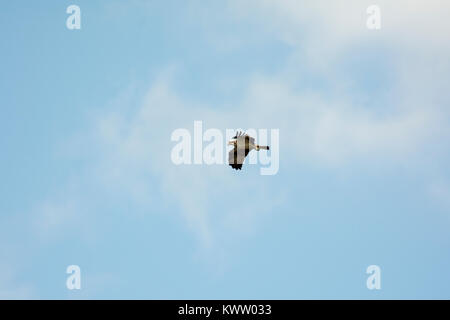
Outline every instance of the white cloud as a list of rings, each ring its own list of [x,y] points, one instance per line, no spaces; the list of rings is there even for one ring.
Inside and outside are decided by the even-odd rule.
[[[408,43],[415,46],[419,40],[429,44],[433,43],[440,46],[449,44],[440,42],[449,38],[450,23],[447,18],[450,11],[450,3],[441,0],[419,1],[400,0],[396,1],[382,0],[377,1],[345,0],[327,1],[323,0],[315,1],[307,1],[287,0],[283,1],[269,0],[251,0],[245,1],[229,0],[231,11],[242,19],[249,19],[265,25],[270,30],[293,45],[298,46],[307,40],[307,45],[317,45],[321,43],[331,50],[348,46],[353,41],[357,41],[373,32],[367,30],[366,23],[368,15],[365,10],[371,5],[375,4],[379,6],[381,11],[383,33],[397,43]]]
[[[249,179],[237,176],[225,166],[175,166],[170,160],[170,153],[174,143],[170,141],[171,132],[178,128],[193,129],[193,120],[203,120],[205,130],[210,127],[222,129],[237,127],[266,128],[280,128],[281,162],[291,164],[302,162],[311,165],[321,164],[326,166],[349,165],[357,161],[368,167],[374,162],[390,163],[397,161],[404,161],[419,154],[423,147],[436,139],[434,128],[439,119],[435,109],[394,107],[391,111],[381,115],[354,103],[350,97],[345,95],[332,100],[323,98],[319,92],[302,92],[294,89],[282,76],[269,78],[260,76],[253,78],[242,101],[234,107],[206,106],[196,102],[183,100],[171,87],[171,81],[165,77],[154,82],[140,107],[130,114],[113,111],[99,119],[97,131],[100,143],[97,148],[104,154],[97,168],[106,184],[116,184],[134,198],[150,199],[146,205],[150,208],[150,203],[159,200],[152,197],[152,182],[157,181],[161,184],[155,190],[163,192],[165,201],[177,204],[189,229],[193,230],[205,247],[210,247],[224,239],[217,238],[228,232],[241,232],[257,223],[260,212],[269,212],[279,201],[285,190],[274,190],[269,183],[261,183],[261,177]],[[248,203],[247,194],[234,194],[233,190],[250,190],[253,199],[268,198],[264,205],[252,200],[247,207],[243,204]],[[227,203],[228,212],[215,212],[221,203]],[[233,194],[233,206],[227,198]]]
[[[322,165],[335,167],[350,165],[356,162],[368,168],[374,163],[409,162],[411,158],[418,157],[429,146],[441,143],[449,137],[445,94],[442,99],[442,90],[450,77],[445,44],[442,52],[436,51],[447,39],[447,20],[442,18],[449,6],[439,7],[437,2],[407,5],[405,1],[379,3],[382,10],[382,32],[377,35],[366,29],[365,25],[367,3],[358,1],[328,2],[268,1],[231,1],[231,10],[241,19],[252,20],[265,26],[264,33],[271,37],[280,38],[294,48],[292,55],[277,73],[252,75],[241,100],[233,106],[217,105],[204,105],[202,101],[190,101],[180,96],[172,86],[170,78],[177,75],[173,68],[154,82],[137,110],[131,111],[121,106],[99,117],[92,136],[85,137],[101,157],[89,171],[92,175],[83,178],[94,180],[100,189],[131,199],[151,213],[156,203],[163,202],[177,205],[188,228],[196,234],[206,249],[229,237],[228,232],[244,233],[259,221],[258,215],[270,212],[283,196],[285,190],[275,190],[260,176],[250,179],[235,174],[226,166],[175,166],[170,162],[171,132],[178,128],[192,128],[194,120],[202,120],[206,127],[223,128],[280,128],[281,163],[292,164]],[[359,91],[341,84],[355,81],[332,66],[352,59],[346,55],[358,44],[366,44],[376,37],[385,37],[382,42],[389,54],[395,78],[388,103],[375,111],[359,100]],[[313,70],[314,75],[327,81],[331,87],[332,95],[324,95],[321,89],[300,89],[295,82],[303,75],[296,73],[301,58],[307,59],[302,63]],[[251,201],[246,208],[242,203],[248,203],[247,193],[234,193],[233,190],[251,190]],[[228,211],[224,213],[216,209],[227,202]],[[269,199],[263,205],[256,200],[269,195]],[[369,95],[368,99],[377,99],[376,95]],[[234,198],[232,203],[227,199],[231,194]],[[245,45],[245,41],[237,41],[238,45]],[[426,51],[423,46],[435,48]]]
[[[378,1],[382,14],[382,30],[370,32],[366,27],[366,8],[374,3],[370,1],[301,1],[291,0],[235,1],[230,2],[231,12],[243,20],[249,20],[258,25],[271,37],[283,40],[295,50],[277,76],[258,77],[252,82],[245,104],[257,119],[269,119],[280,124],[284,144],[298,148],[298,159],[311,158],[315,161],[330,163],[339,163],[351,161],[363,156],[402,160],[420,153],[426,145],[439,143],[449,137],[448,120],[450,99],[446,87],[450,81],[450,65],[448,61],[450,37],[450,22],[446,17],[450,11],[450,4],[442,1]],[[376,91],[367,93],[363,100],[368,100],[377,106],[377,100],[384,101],[375,111],[359,99],[362,93],[358,91],[356,80],[342,73],[341,65],[350,64],[357,54],[368,54],[363,48],[369,48],[380,56],[379,60],[387,62],[393,79],[389,86],[389,96],[387,103],[376,95]],[[313,72],[314,76],[325,81],[331,89],[324,91],[319,89],[312,91],[295,89],[295,85],[304,75],[305,66]],[[286,137],[291,137],[287,144]]]
[[[433,108],[423,108],[411,109],[393,106],[384,114],[369,109],[355,102],[347,96],[340,96],[329,99],[320,96],[320,92],[298,92],[291,88],[289,84],[279,79],[259,78],[254,81],[244,102],[240,109],[253,116],[248,122],[253,123],[264,123],[264,125],[273,125],[280,128],[282,148],[288,153],[282,161],[293,158],[297,161],[316,163],[345,165],[364,158],[368,166],[373,161],[391,162],[397,159],[404,160],[408,157],[420,153],[422,147],[427,144],[438,141],[441,136],[436,136],[436,124],[440,122],[438,112]]]
[[[225,130],[240,113],[239,110],[229,113],[225,111],[212,111],[208,108],[179,98],[170,87],[170,81],[163,78],[153,84],[139,109],[131,116],[114,112],[99,119],[97,132],[100,137],[99,149],[105,152],[99,166],[100,173],[108,183],[119,183],[123,189],[133,190],[142,187],[141,196],[150,198],[154,201],[164,200],[178,205],[189,229],[193,230],[205,248],[213,246],[224,239],[217,239],[218,234],[225,234],[224,229],[241,229],[243,226],[235,226],[236,220],[229,216],[240,211],[245,218],[239,222],[249,228],[256,221],[243,211],[248,210],[253,213],[263,214],[269,211],[273,203],[260,204],[256,201],[251,202],[251,208],[245,208],[247,193],[235,193],[234,190],[250,190],[253,200],[259,199],[265,191],[265,183],[258,182],[257,179],[244,179],[230,170],[227,166],[200,166],[196,165],[184,166],[177,166],[172,163],[170,157],[172,147],[175,145],[170,139],[172,131],[179,128],[186,128],[192,131],[194,120],[202,120],[206,129],[212,127]],[[156,192],[163,192],[165,199],[153,199],[151,190],[145,188],[157,181],[161,184],[156,188]],[[232,209],[223,216],[219,215],[220,210],[215,209],[219,203],[227,203]],[[223,227],[221,221],[227,221]]]

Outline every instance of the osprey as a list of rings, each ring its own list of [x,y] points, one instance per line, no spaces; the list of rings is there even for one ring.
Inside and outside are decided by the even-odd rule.
[[[269,150],[269,146],[261,146],[255,143],[255,139],[246,134],[244,134],[241,132],[237,132],[235,136],[227,144],[235,147],[229,152],[229,164],[233,169],[237,170],[241,170],[244,161],[249,152],[254,149],[258,151],[261,149],[265,150]]]

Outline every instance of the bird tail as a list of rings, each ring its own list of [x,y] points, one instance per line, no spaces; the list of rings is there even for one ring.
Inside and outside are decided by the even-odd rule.
[[[268,150],[269,150],[269,146],[259,146],[259,149]]]

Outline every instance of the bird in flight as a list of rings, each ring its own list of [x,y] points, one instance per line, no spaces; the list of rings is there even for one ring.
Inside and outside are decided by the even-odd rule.
[[[261,146],[255,143],[255,139],[246,134],[244,134],[241,132],[237,132],[235,136],[227,144],[234,147],[229,153],[229,164],[233,169],[237,170],[241,170],[244,161],[249,152],[254,149],[258,151],[262,149],[265,150],[269,150],[269,146]]]

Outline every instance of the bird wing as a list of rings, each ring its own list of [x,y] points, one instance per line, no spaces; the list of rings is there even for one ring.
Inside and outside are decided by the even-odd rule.
[[[249,143],[253,145],[255,145],[255,139],[254,138],[249,136],[250,135],[245,135],[246,139],[248,139]]]
[[[238,141],[241,140],[245,140],[249,142],[254,145],[255,143],[255,139],[247,134],[245,133],[240,132],[236,132],[236,135],[231,139],[237,139]]]
[[[249,152],[249,148],[236,148],[236,147],[229,151],[229,164],[233,169],[237,170],[241,170],[244,161]]]

